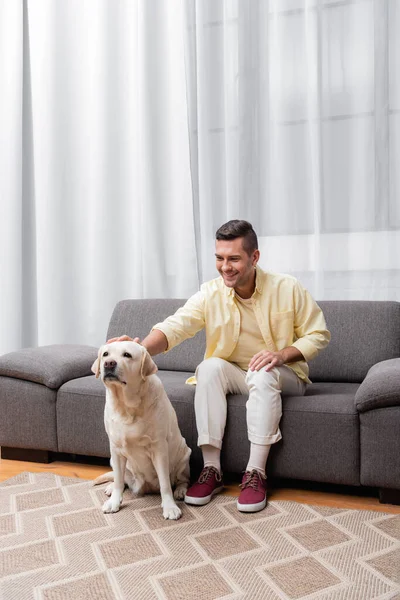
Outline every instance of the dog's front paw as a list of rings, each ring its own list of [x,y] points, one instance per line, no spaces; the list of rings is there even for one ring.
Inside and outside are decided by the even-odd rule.
[[[163,509],[163,513],[164,519],[176,520],[180,518],[182,515],[182,513],[179,507],[175,504],[170,504],[172,505],[164,506]]]
[[[182,484],[179,484],[174,491],[174,496],[175,500],[183,500],[185,496],[186,492],[188,488],[188,484],[186,483]]]
[[[114,513],[119,511],[122,501],[122,497],[120,498],[112,498],[112,497],[106,501],[103,505],[101,510],[105,513]]]

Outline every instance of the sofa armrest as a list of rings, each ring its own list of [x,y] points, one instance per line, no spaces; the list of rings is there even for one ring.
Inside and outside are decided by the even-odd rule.
[[[400,358],[396,358],[377,363],[370,368],[364,380],[356,392],[355,398],[356,408],[358,412],[364,412],[380,408],[395,406],[400,406]]]
[[[52,389],[57,389],[67,381],[92,374],[91,367],[98,354],[98,349],[91,346],[62,344],[64,345],[52,345],[33,348],[27,348],[0,356],[0,376],[8,377],[25,380],[41,384]]]

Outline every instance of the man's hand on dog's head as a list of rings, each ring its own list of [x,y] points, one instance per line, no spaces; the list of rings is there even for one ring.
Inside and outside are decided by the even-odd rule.
[[[141,341],[139,337],[132,338],[126,335],[123,335],[123,336],[111,338],[112,339],[107,340],[107,344],[114,343],[112,342],[130,341],[137,342],[135,343],[141,344]]]

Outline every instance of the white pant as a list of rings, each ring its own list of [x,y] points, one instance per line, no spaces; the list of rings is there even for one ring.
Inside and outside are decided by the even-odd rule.
[[[306,384],[287,366],[276,367],[267,372],[265,367],[258,371],[244,371],[235,364],[222,359],[213,357],[205,360],[199,365],[196,371],[197,383],[195,397],[195,411],[199,446],[207,444],[221,449],[225,427],[227,412],[226,393],[243,394],[249,394],[249,398],[246,404],[248,437],[250,442],[262,445],[269,445],[281,440],[279,425],[282,412],[281,392],[286,395],[305,395]]]

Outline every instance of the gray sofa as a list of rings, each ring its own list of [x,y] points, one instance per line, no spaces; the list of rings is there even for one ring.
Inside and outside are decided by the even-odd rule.
[[[379,488],[381,501],[400,503],[400,303],[385,301],[325,301],[319,303],[324,312],[332,337],[331,344],[309,365],[312,382],[304,397],[284,397],[281,427],[283,439],[273,447],[268,465],[268,474],[276,477],[328,483]],[[60,345],[26,349],[0,357],[0,442],[2,457],[47,460],[54,452],[88,456],[109,457],[109,446],[103,423],[105,392],[102,382],[91,373],[90,367],[97,354],[97,347]],[[203,358],[205,342],[204,331],[169,352],[155,357],[159,369],[158,373],[175,408],[183,435],[192,449],[192,466],[195,471],[201,466],[201,456],[196,444],[197,437],[194,412],[194,387],[184,384]],[[174,312],[185,300],[127,300],[119,302],[113,311],[106,338],[126,334],[143,338],[155,324]],[[228,416],[222,456],[223,470],[237,474],[244,470],[248,457],[249,443],[247,439],[245,411],[246,395],[231,395],[228,399]]]

